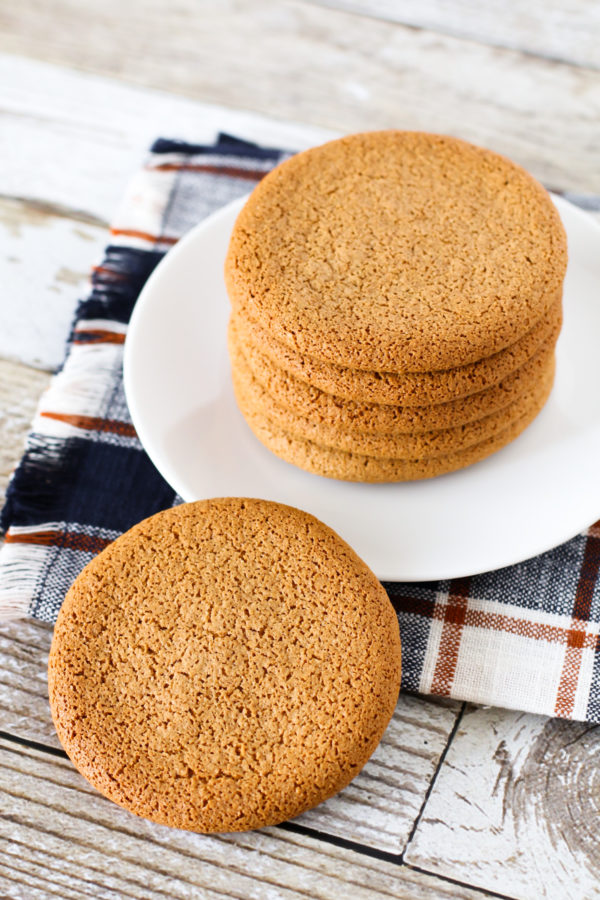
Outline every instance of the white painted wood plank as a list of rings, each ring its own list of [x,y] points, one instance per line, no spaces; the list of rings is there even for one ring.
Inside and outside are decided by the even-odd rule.
[[[408,862],[489,890],[496,890],[524,900],[591,900],[600,896],[600,774],[600,727],[489,708],[469,710],[464,716],[438,776],[419,825],[405,857]]]
[[[61,0],[30,15],[28,3],[12,4],[0,43],[1,47],[158,88],[166,88],[209,102],[252,109],[265,115],[304,121],[340,132],[387,127],[412,128],[452,133],[508,154],[551,186],[600,193],[596,124],[600,113],[600,73],[464,40],[288,0],[277,4],[256,0],[251,4],[221,3],[218,15],[208,15],[208,4],[181,0],[177,15],[167,15],[164,5],[152,13],[137,0],[124,7],[115,0],[91,0],[83,5]],[[115,172],[122,177],[136,165],[142,147],[160,132],[187,137],[200,133],[208,122],[241,131],[243,120],[218,114],[209,119],[207,110],[191,101],[120,85],[103,78],[83,77],[22,59],[5,57],[1,70],[6,166],[0,179],[0,191],[78,205],[107,219],[123,187],[115,188]],[[269,141],[276,135],[262,131],[254,117],[246,115],[256,136]],[[45,144],[35,139],[41,122],[44,128]]]
[[[475,40],[488,45],[510,48],[577,65],[600,69],[600,4],[586,0],[534,0],[525,4],[516,0],[449,0],[378,0],[310,0],[322,6]]]
[[[477,899],[487,895],[443,881],[396,864],[318,841],[311,837],[273,828],[238,835],[204,836],[159,826],[135,817],[101,797],[77,774],[68,761],[0,740],[0,890],[3,896],[49,897],[140,898],[151,900],[170,898],[232,898],[262,900],[305,898],[368,900],[381,897],[401,897],[411,900]]]
[[[71,219],[32,204],[0,198],[0,282],[3,287],[0,302],[0,358],[19,360],[23,363],[45,369],[54,369],[63,361],[65,344],[70,328],[76,303],[88,291],[88,274],[92,263],[98,261],[107,240],[108,233],[105,228]]]
[[[121,199],[129,177],[139,168],[150,145],[157,136],[175,137],[196,142],[212,141],[219,129],[270,145],[302,149],[335,136],[333,131],[273,119],[247,112],[236,111],[171,95],[165,92],[127,86],[111,79],[93,76],[31,60],[0,54],[0,152],[3,162],[0,172],[0,194],[43,201],[110,222]]]

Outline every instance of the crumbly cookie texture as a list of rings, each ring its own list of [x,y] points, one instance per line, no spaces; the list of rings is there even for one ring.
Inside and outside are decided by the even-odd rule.
[[[464,425],[418,433],[398,434],[368,434],[332,426],[325,422],[318,423],[305,416],[292,412],[275,401],[253,376],[242,360],[232,371],[234,391],[239,408],[245,417],[257,413],[286,431],[290,436],[309,440],[321,446],[384,459],[428,459],[471,447],[502,432],[547,393],[548,384],[554,376],[554,356],[549,354],[546,373],[523,391],[514,401],[499,411]]]
[[[529,408],[506,428],[488,439],[469,448],[426,459],[384,459],[357,453],[328,448],[309,440],[295,437],[263,415],[249,412],[245,416],[246,422],[262,444],[282,459],[314,474],[345,481],[364,482],[396,482],[426,479],[449,473],[466,467],[482,460],[511,442],[530,424],[546,402],[552,386],[552,379],[548,379],[545,390]]]
[[[553,364],[554,343],[542,348],[516,372],[508,376],[497,385],[473,395],[446,403],[419,407],[405,407],[343,400],[311,386],[282,370],[256,349],[237,341],[234,331],[229,329],[229,352],[232,368],[240,373],[249,371],[264,390],[279,406],[289,410],[290,419],[299,415],[316,425],[367,434],[411,434],[458,427],[477,420],[506,408],[526,391],[534,388]]]
[[[103,794],[132,812],[163,824],[201,832],[239,831],[277,823],[301,813],[340,790],[358,773],[377,745],[392,714],[399,690],[401,657],[398,622],[386,593],[370,570],[335,532],[307,513],[268,501],[228,498],[183,505],[148,518],[115,541],[85,568],[69,592],[57,620],[49,661],[49,697],[59,738],[78,770]]]
[[[301,153],[278,166],[262,180],[239,215],[232,234],[225,266],[226,281],[233,307],[259,323],[277,339],[298,352],[342,366],[389,372],[430,372],[470,364],[502,350],[519,340],[539,322],[559,297],[567,263],[566,236],[557,212],[544,188],[522,168],[499,155],[454,138],[417,132],[387,131],[353,135]]]
[[[343,399],[373,403],[407,406],[419,406],[444,403],[477,393],[497,384],[507,376],[516,371],[541,348],[554,344],[559,335],[562,322],[562,300],[552,306],[547,315],[522,338],[509,347],[492,356],[468,365],[438,372],[397,374],[354,369],[324,362],[297,352],[291,347],[277,340],[256,322],[241,315],[233,314],[231,328],[248,353],[258,350],[280,368],[304,382]]]

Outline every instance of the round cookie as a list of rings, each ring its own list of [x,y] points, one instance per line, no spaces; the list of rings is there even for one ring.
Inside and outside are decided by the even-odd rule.
[[[229,335],[229,352],[232,368],[243,372],[244,362],[262,388],[281,406],[289,410],[290,420],[299,415],[314,423],[359,433],[384,434],[416,433],[452,428],[472,422],[501,410],[511,404],[526,390],[534,386],[553,364],[554,345],[544,348],[518,370],[493,387],[473,395],[446,403],[420,407],[402,407],[345,400],[330,395],[286,373],[252,347],[241,347],[230,328]]]
[[[387,131],[352,135],[299,154],[279,165],[258,184],[236,221],[226,258],[225,275],[232,306],[298,352],[342,366],[389,372],[431,372],[473,363],[508,347],[532,329],[560,298],[567,260],[565,233],[556,209],[542,186],[519,166],[501,156],[454,138],[417,132]]]
[[[370,570],[332,530],[306,512],[262,500],[227,498],[182,505],[146,519],[110,545],[84,569],[69,591],[58,618],[49,659],[49,694],[53,718],[61,741],[76,768],[103,794],[136,814],[166,825],[202,832],[239,831],[277,823],[301,813],[340,790],[358,773],[377,745],[394,710],[399,688],[401,655],[397,619],[385,591]]]
[[[351,452],[384,459],[428,459],[464,449],[488,439],[503,431],[547,394],[548,384],[552,382],[554,375],[554,360],[547,373],[506,407],[497,412],[471,423],[453,428],[410,434],[366,434],[338,428],[325,422],[317,423],[303,416],[294,414],[280,405],[262,388],[242,361],[232,371],[234,390],[238,406],[245,417],[256,413],[287,432],[290,436],[309,440],[323,447]]]
[[[308,440],[294,437],[258,413],[251,413],[245,416],[246,422],[260,442],[283,460],[314,474],[345,481],[374,483],[412,481],[432,478],[464,468],[482,460],[511,442],[533,421],[544,405],[552,387],[551,379],[542,397],[504,430],[492,437],[467,449],[428,459],[407,460],[403,459],[381,459],[366,455],[327,448]]]
[[[277,340],[257,323],[237,314],[232,315],[231,327],[237,338],[247,350],[258,349],[276,365],[304,382],[343,399],[392,405],[417,406],[443,403],[479,392],[493,386],[520,367],[543,347],[553,345],[558,338],[562,322],[562,301],[553,306],[543,320],[522,338],[503,351],[472,364],[439,372],[400,374],[353,369],[328,363],[303,355]]]

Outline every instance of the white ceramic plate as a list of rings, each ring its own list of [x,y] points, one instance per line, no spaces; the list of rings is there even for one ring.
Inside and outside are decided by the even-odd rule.
[[[229,205],[193,229],[167,256],[153,273],[136,304],[125,347],[125,388],[133,421],[144,447],[163,476],[185,500],[222,496],[249,496],[279,501],[312,512],[346,539],[382,580],[417,581],[472,575],[516,563],[560,544],[593,523],[600,513],[600,228],[585,214],[557,196],[555,202],[567,230],[570,258],[564,296],[564,325],[557,349],[557,379],[550,399],[539,417],[517,440],[493,456],[462,471],[428,481],[386,485],[366,485],[339,482],[308,474],[270,454],[254,437],[236,407],[230,380],[225,338],[229,305],[223,281],[223,264],[230,232],[243,200]]]

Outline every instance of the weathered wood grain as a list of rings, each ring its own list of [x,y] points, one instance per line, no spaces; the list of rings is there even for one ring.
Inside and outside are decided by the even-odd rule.
[[[340,794],[300,818],[301,823],[329,834],[336,835],[397,855],[403,850],[461,706],[454,702],[434,701],[403,695],[381,744],[361,774]],[[50,716],[47,697],[46,668],[52,633],[52,627],[32,620],[1,624],[0,629],[0,730],[53,747],[60,747]]]
[[[405,856],[408,861],[438,873],[527,900],[592,900],[600,895],[600,727],[490,708],[469,710],[463,718],[437,778],[419,826]]]
[[[0,333],[0,357],[14,359],[44,369],[55,368],[62,362],[65,342],[68,335],[76,302],[87,290],[87,282],[91,264],[97,261],[107,240],[108,230],[51,211],[37,204],[0,197],[0,281],[6,296],[14,300],[3,304]]]
[[[484,3],[472,0],[404,0],[401,4],[394,0],[309,0],[319,5],[433,31],[472,39],[487,45],[515,49],[547,58],[572,64],[600,68],[600,5],[588,0],[544,0],[525,4],[503,0],[488,0]]]
[[[178,137],[196,142],[211,141],[219,130],[274,146],[302,149],[335,136],[335,132],[312,126],[277,121],[269,117],[195,101],[163,92],[128,86],[117,81],[0,53],[0,83],[2,87],[0,109],[0,148],[3,164],[0,168],[0,194],[50,204],[54,211],[67,214],[91,224],[103,224],[112,220],[130,176],[138,170],[148,148],[157,136]]]
[[[482,893],[437,879],[394,863],[320,841],[309,836],[277,828],[230,836],[203,836],[170,829],[137,818],[101,797],[81,778],[68,761],[0,739],[0,890],[5,897],[26,897],[122,898],[231,898],[265,900],[311,897],[333,900],[346,896],[358,900],[382,897],[401,897],[413,900],[483,897]]]
[[[161,4],[134,0],[125,6],[117,0],[57,0],[51,5],[25,0],[18,4],[5,4],[1,11],[0,50],[22,54],[225,105],[240,107],[343,131],[385,127],[402,127],[447,132],[490,146],[516,159],[553,186],[599,192],[600,182],[595,126],[600,108],[600,75],[597,70],[566,65],[514,51],[381,21],[292,0],[218,3],[218,16],[210,0],[179,0],[175,13],[164,16]],[[85,122],[101,100],[102,85],[76,102],[74,108]],[[57,103],[56,96],[45,117],[50,120]],[[135,123],[142,119],[142,110],[133,109]],[[81,134],[81,124],[71,130]]]

